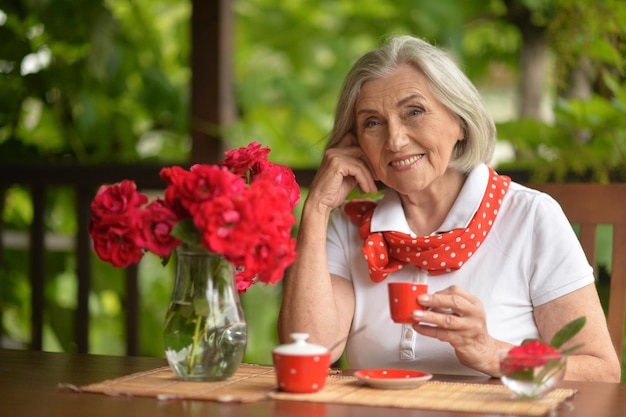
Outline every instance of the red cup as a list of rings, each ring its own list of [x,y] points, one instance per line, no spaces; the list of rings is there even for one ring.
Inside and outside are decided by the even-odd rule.
[[[331,358],[330,352],[324,347],[307,343],[305,341],[308,335],[303,333],[294,333],[290,336],[297,342],[290,344],[282,345],[274,349],[272,353],[273,361],[276,373],[278,386],[280,390],[293,393],[313,393],[322,389],[325,385]]]
[[[416,321],[412,318],[412,312],[416,310],[422,310],[425,308],[418,303],[417,298],[420,294],[425,294],[428,290],[428,285],[415,283],[403,282],[393,282],[388,284],[389,306],[392,320],[397,323],[412,323]]]

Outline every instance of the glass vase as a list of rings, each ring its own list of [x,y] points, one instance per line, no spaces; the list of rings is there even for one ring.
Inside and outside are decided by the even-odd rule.
[[[222,256],[208,251],[200,245],[183,244],[176,249],[177,260],[175,284],[166,316],[164,330],[164,346],[167,359],[172,369],[180,379],[188,381],[214,381],[226,379],[234,374],[243,358],[247,341],[247,326],[236,287],[234,267]]]

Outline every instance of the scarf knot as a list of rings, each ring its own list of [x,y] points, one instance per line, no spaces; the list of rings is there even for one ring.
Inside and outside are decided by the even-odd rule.
[[[371,232],[371,221],[377,204],[374,200],[355,199],[346,203],[344,210],[353,221],[359,223],[359,236],[364,240],[362,251],[368,264],[370,278],[375,282],[381,282],[391,273],[399,270],[411,263],[431,275],[439,275],[460,269],[480,247],[492,228],[510,183],[510,177],[498,175],[493,169],[489,167],[489,180],[479,207],[466,228],[459,228],[429,236],[412,236],[398,231],[389,231]]]

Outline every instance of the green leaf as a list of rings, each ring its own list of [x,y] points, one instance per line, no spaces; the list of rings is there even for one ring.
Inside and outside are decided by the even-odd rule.
[[[176,223],[171,232],[171,235],[187,243],[195,244],[196,243],[200,243],[200,234],[190,218],[181,220]]]
[[[168,264],[171,257],[171,254],[161,258],[161,265],[164,267]]]
[[[562,350],[562,355],[567,355],[576,350],[580,348],[585,345],[582,343],[578,344],[576,344],[576,345],[570,348]]]
[[[556,333],[550,342],[550,345],[558,349],[565,343],[577,334],[584,326],[586,322],[586,318],[587,317],[583,316],[579,318],[572,321],[566,325],[560,330]]]
[[[207,316],[210,314],[211,308],[209,302],[206,297],[197,297],[193,299],[193,310],[196,316]]]
[[[512,379],[523,381],[533,381],[534,377],[533,369],[534,368],[531,367],[527,368],[523,369],[525,370],[517,370],[513,372],[510,376]]]

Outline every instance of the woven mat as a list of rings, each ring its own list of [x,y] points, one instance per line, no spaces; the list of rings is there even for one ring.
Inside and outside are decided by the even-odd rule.
[[[543,416],[558,408],[563,402],[575,394],[576,390],[568,389],[556,389],[540,400],[525,400],[513,399],[510,391],[501,384],[485,384],[429,381],[414,389],[390,390],[385,390],[364,386],[354,377],[334,377],[330,376],[325,388],[317,393],[304,395],[279,392],[274,392],[271,397],[278,399],[332,403],[353,404],[384,407],[409,408],[428,410],[469,412],[491,414],[525,416]]]
[[[164,367],[76,388],[80,392],[99,393],[108,395],[153,397],[164,400],[175,399],[207,400],[225,402],[252,402],[270,398],[281,400],[351,404],[372,406],[431,410],[502,414],[525,416],[543,416],[555,409],[577,391],[570,389],[556,389],[540,400],[529,401],[512,399],[509,391],[500,384],[482,384],[429,381],[417,388],[405,390],[386,390],[367,387],[354,377],[335,374],[329,375],[326,386],[322,391],[312,394],[293,394],[277,391],[275,372],[272,367],[242,364],[234,376],[225,381],[211,382],[187,382],[177,379],[169,367]]]
[[[178,379],[169,366],[159,368],[89,385],[78,387],[77,391],[82,392],[99,393],[118,396],[132,396],[155,397],[162,400],[179,399],[210,400],[224,402],[252,402],[269,398],[271,393],[276,391],[276,376],[272,367],[242,364],[233,376],[227,380],[214,382],[188,382]]]

